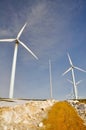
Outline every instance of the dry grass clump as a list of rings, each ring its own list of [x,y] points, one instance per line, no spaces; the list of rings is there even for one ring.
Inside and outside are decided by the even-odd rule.
[[[83,125],[83,121],[82,120],[78,115],[74,108],[68,103],[65,101],[66,102],[61,102],[55,103],[51,109],[50,110],[48,114],[47,120],[46,118],[43,122],[44,126],[43,130],[86,130],[86,126]]]
[[[86,99],[79,99],[77,100],[81,103],[85,103],[86,105]]]

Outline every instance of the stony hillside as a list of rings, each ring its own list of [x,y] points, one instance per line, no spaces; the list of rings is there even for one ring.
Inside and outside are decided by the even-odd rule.
[[[4,101],[6,100],[2,101],[0,101],[0,107],[1,105],[0,110],[0,130],[35,130],[39,128],[40,123],[47,115],[47,113],[50,108],[54,103],[55,102],[50,100],[42,101],[31,101],[15,100],[12,101],[8,100]]]
[[[82,103],[77,103],[73,101],[65,102],[67,101],[61,102],[60,102],[53,100],[45,100],[41,101],[41,100],[36,101],[30,100],[31,101],[25,100],[1,100],[0,103],[0,130],[86,130],[85,120],[86,118],[86,104]],[[83,110],[82,108],[83,105]]]

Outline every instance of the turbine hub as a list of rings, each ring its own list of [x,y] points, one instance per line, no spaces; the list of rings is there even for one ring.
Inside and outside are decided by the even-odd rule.
[[[72,69],[74,69],[74,66],[72,66]]]
[[[18,44],[19,44],[19,42],[16,38],[15,43]]]

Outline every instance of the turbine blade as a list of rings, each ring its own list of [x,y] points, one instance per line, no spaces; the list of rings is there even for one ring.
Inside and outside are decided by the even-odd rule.
[[[73,66],[72,60],[71,59],[69,53],[67,53],[69,61],[71,66]]]
[[[83,72],[86,72],[86,71],[78,67],[74,66],[74,68]]]
[[[27,47],[24,43],[19,40],[18,40],[21,45],[28,51],[38,60],[38,57]]]
[[[15,39],[0,39],[0,42],[10,42],[15,41]]]
[[[18,40],[21,35],[23,31],[27,24],[26,22],[23,27],[21,29],[17,36],[17,38]]]
[[[71,67],[61,75],[63,75],[63,76],[71,70],[72,68]]]
[[[67,81],[71,83],[72,84],[74,83],[70,80],[68,78]]]
[[[77,82],[76,85],[80,84],[82,81],[83,80],[81,80]]]

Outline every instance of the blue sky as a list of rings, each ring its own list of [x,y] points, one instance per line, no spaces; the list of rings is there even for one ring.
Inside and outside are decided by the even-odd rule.
[[[62,73],[70,66],[68,60],[67,53],[68,51],[74,64],[75,65],[82,68],[86,70],[86,35],[86,1],[84,0],[47,0],[19,0],[21,1],[15,0],[0,0],[0,39],[5,38],[15,38],[23,25],[27,22],[27,25],[25,29],[20,38],[38,57],[39,59],[38,61],[34,59],[32,55],[25,50],[21,45],[19,45],[17,63],[15,83],[14,92],[14,98],[50,98],[49,72],[48,60],[51,59],[52,65],[52,72],[53,92],[53,98],[60,100],[66,99],[67,95],[71,93],[72,89],[72,85],[65,79],[71,79],[71,72],[70,72],[62,78]],[[14,48],[14,43],[9,43],[0,43],[0,97],[8,97],[9,93],[9,89],[12,63]],[[78,87],[79,98],[86,98],[86,73],[75,71],[76,81],[83,80],[81,84]]]

